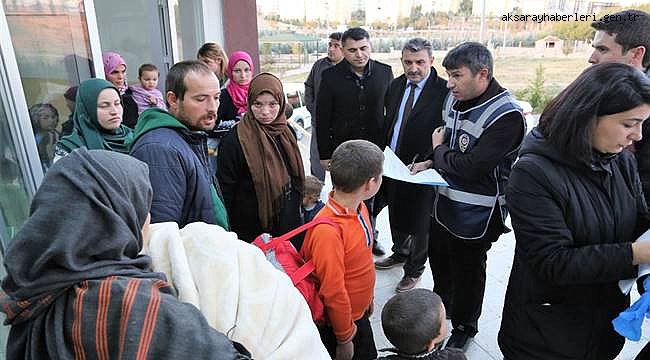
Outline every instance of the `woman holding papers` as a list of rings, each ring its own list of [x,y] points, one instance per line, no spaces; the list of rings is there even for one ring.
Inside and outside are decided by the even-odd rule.
[[[515,255],[506,294],[499,339],[499,344],[505,359],[614,359],[623,347],[625,340],[614,331],[611,321],[629,305],[629,297],[618,288],[618,280],[636,277],[638,263],[650,263],[650,243],[633,243],[649,227],[648,215],[633,155],[624,148],[641,139],[641,125],[650,115],[650,81],[641,72],[626,65],[612,63],[593,66],[587,69],[549,104],[541,115],[540,124],[528,134],[520,151],[520,158],[513,168],[506,193],[516,239]]]

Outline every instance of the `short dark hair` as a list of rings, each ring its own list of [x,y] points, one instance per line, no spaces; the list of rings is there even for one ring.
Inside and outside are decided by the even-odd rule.
[[[195,60],[187,60],[176,63],[172,66],[169,71],[166,78],[166,88],[165,92],[173,92],[179,100],[184,100],[184,95],[187,89],[184,81],[188,74],[191,73],[214,74],[205,63]]]
[[[339,40],[339,42],[342,38],[342,33],[340,32],[334,32],[329,35],[329,39],[335,40]]]
[[[620,63],[604,63],[591,66],[585,70],[570,84],[546,106],[541,115],[538,128],[550,144],[558,151],[566,156],[572,156],[579,162],[590,162],[593,156],[592,143],[593,128],[597,122],[597,117],[624,112],[645,104],[650,104],[650,81],[642,72],[628,65]]]
[[[333,152],[330,163],[330,170],[333,187],[345,193],[352,193],[356,191],[371,178],[381,176],[384,157],[382,152],[377,145],[365,140],[349,140],[338,146]]]
[[[320,195],[321,192],[324,185],[322,181],[316,177],[312,175],[307,175],[309,176],[305,176],[304,185],[303,191],[305,196],[316,195]]]
[[[341,39],[342,44],[344,44],[346,40],[350,38],[353,40],[358,41],[364,39],[369,39],[370,38],[368,32],[364,29],[359,27],[355,27],[347,30],[342,34]]]
[[[622,46],[623,54],[635,47],[641,46],[645,46],[645,53],[642,62],[642,66],[646,68],[650,66],[650,14],[640,10],[630,9],[605,16],[591,23],[591,27],[597,30],[601,30],[614,37],[615,42]]]
[[[148,63],[140,66],[138,70],[138,75],[139,79],[141,77],[143,72],[148,71],[156,71],[159,75],[159,70],[154,64],[150,64]]]
[[[433,55],[433,48],[431,42],[423,38],[417,38],[412,38],[407,41],[403,46],[402,51],[407,50],[411,52],[418,52],[425,49],[430,57]]]
[[[466,42],[458,45],[447,53],[442,63],[443,67],[448,70],[458,69],[463,66],[467,67],[471,72],[475,76],[481,69],[488,69],[488,80],[491,80],[493,76],[493,59],[489,50],[482,44],[475,42]]]
[[[419,288],[407,292],[399,293],[391,298],[384,306],[381,313],[381,319],[382,327],[387,339],[401,352],[411,355],[425,351],[432,340],[440,334],[443,319],[441,314],[442,302],[440,296],[430,290]]]

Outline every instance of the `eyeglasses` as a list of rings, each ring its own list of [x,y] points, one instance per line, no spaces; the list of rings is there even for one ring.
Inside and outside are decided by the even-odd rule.
[[[255,102],[252,103],[252,107],[257,109],[261,109],[265,107],[268,107],[272,109],[279,107],[280,104],[278,102],[264,103],[255,101]]]

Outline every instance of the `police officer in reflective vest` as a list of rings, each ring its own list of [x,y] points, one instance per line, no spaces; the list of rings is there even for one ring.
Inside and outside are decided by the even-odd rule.
[[[478,331],[478,321],[481,311],[485,287],[487,252],[500,235],[509,230],[504,224],[507,213],[504,194],[509,174],[525,133],[525,120],[521,109],[516,103],[514,97],[493,78],[493,59],[488,49],[479,43],[468,42],[459,45],[448,53],[442,63],[449,77],[447,86],[451,92],[446,100],[443,115],[445,126],[436,129],[432,135],[432,154],[428,160],[414,165],[413,172],[429,168],[437,169],[449,184],[449,187],[439,187],[434,201],[430,232],[429,257],[434,283],[434,289],[442,298],[452,322],[453,330],[447,346],[465,350],[469,341]]]

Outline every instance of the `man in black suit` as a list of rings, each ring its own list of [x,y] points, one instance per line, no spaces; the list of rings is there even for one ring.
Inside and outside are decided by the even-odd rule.
[[[445,124],[442,118],[443,104],[448,91],[445,80],[439,77],[433,66],[432,43],[422,38],[412,38],[403,46],[401,62],[405,73],[391,82],[386,97],[386,143],[406,165],[423,159],[431,149],[430,134],[438,127]],[[385,178],[383,184],[388,206],[393,244],[392,255],[375,263],[376,269],[386,269],[404,263],[404,275],[395,290],[401,292],[414,288],[424,271],[428,252],[428,235],[431,207],[433,200],[433,187],[408,183]]]
[[[316,126],[317,145],[322,167],[327,170],[331,155],[338,145],[348,140],[361,139],[372,142],[383,149],[385,145],[384,140],[384,96],[390,83],[393,79],[392,70],[390,66],[374,60],[370,59],[371,49],[368,31],[358,27],[346,30],[341,37],[344,59],[336,65],[323,71],[322,78],[316,100],[317,121]],[[380,256],[385,253],[376,240],[373,244],[373,254]],[[370,212],[374,214],[372,206],[373,199],[366,201]]]

